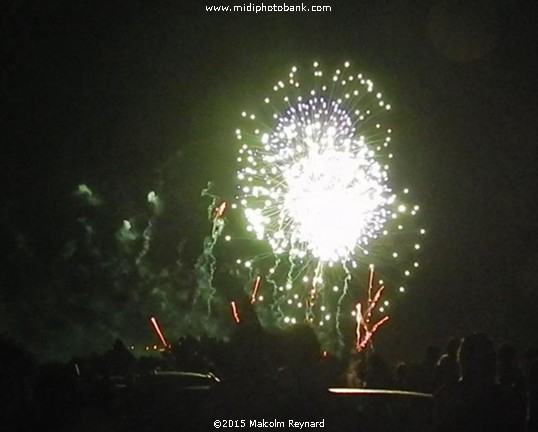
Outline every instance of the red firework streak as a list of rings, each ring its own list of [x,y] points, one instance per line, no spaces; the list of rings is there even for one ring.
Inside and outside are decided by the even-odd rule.
[[[373,336],[381,326],[389,320],[388,316],[384,317],[375,324],[370,327],[370,319],[375,308],[380,299],[385,287],[383,285],[379,287],[372,298],[372,294],[374,271],[373,265],[370,269],[368,288],[368,301],[366,310],[364,314],[362,312],[362,306],[359,302],[355,307],[356,311],[356,347],[357,353],[361,351],[370,343]],[[360,332],[363,328],[364,333]]]
[[[151,323],[157,335],[162,343],[164,347],[164,348],[168,348],[169,346],[159,326],[155,317],[151,317],[150,320]]]
[[[227,208],[227,204],[226,201],[223,201],[217,205],[214,210],[215,218],[222,218]]]
[[[260,285],[261,280],[261,276],[257,276],[254,282],[251,298],[251,304],[253,304],[256,300],[257,293]]]
[[[232,311],[232,315],[235,322],[239,324],[240,322],[240,320],[237,308],[235,301],[231,301],[230,303]]]

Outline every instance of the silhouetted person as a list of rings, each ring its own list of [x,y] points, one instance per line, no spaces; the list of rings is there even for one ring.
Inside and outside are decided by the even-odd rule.
[[[457,384],[460,378],[460,372],[458,363],[452,358],[447,354],[443,354],[439,360],[437,365],[436,376],[436,391],[446,386],[451,386]]]
[[[538,349],[534,347],[529,349],[525,353],[525,360],[528,379],[528,398],[527,421],[527,432],[538,432]]]
[[[447,342],[447,346],[445,352],[448,356],[456,362],[457,362],[457,358],[458,352],[461,342],[458,338],[453,337]]]
[[[509,396],[496,381],[496,355],[494,345],[487,335],[480,333],[476,333],[464,338],[460,347],[458,357],[461,373],[461,378],[457,385],[441,389],[436,395],[436,432],[493,431],[497,432],[516,431],[520,423],[515,414],[513,402]]]
[[[422,362],[418,364],[413,364],[410,369],[409,380],[410,388],[415,391],[431,393],[435,390],[436,384],[435,382],[436,378],[436,367],[442,351],[436,346],[427,346]]]
[[[438,361],[436,369],[435,386],[435,391],[439,390],[443,386],[450,385],[459,380],[460,376],[460,371],[457,356],[461,341],[454,337],[449,339],[446,347],[445,352]]]
[[[517,363],[517,350],[512,344],[504,343],[499,347],[498,354],[497,377],[499,383],[510,395],[514,400],[518,415],[521,419],[523,423],[520,428],[520,430],[523,428],[527,413],[527,386],[525,378]]]
[[[394,389],[401,390],[409,390],[409,384],[408,379],[409,369],[408,365],[404,362],[399,362],[396,367],[394,373],[394,381],[393,385]]]
[[[390,372],[386,363],[380,355],[375,353],[372,353],[366,357],[366,368],[364,376],[365,387],[376,389],[389,389],[393,386]]]

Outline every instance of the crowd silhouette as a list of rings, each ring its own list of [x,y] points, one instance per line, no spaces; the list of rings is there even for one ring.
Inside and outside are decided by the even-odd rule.
[[[505,343],[496,348],[490,337],[483,333],[470,334],[460,339],[451,338],[444,349],[433,346],[426,347],[422,360],[415,362],[398,361],[393,368],[373,348],[341,358],[323,352],[313,331],[307,326],[295,326],[286,331],[268,334],[261,329],[240,330],[232,340],[226,342],[208,338],[183,337],[159,356],[134,357],[121,341],[117,340],[107,352],[73,359],[66,363],[39,363],[22,346],[5,336],[0,338],[1,425],[7,426],[6,431],[54,430],[58,431],[125,430],[156,430],[155,416],[145,400],[150,396],[143,393],[137,396],[142,404],[133,409],[132,396],[140,381],[158,371],[194,371],[213,374],[220,378],[219,389],[226,401],[242,401],[242,413],[261,416],[275,412],[291,414],[290,409],[314,413],[319,409],[317,397],[331,387],[342,387],[399,390],[432,394],[434,399],[433,428],[436,432],[467,431],[510,431],[537,432],[538,350],[532,347],[521,354],[511,343]],[[213,413],[220,412],[214,401]],[[204,402],[205,409],[210,409],[211,403]],[[171,402],[173,407],[181,396]]]

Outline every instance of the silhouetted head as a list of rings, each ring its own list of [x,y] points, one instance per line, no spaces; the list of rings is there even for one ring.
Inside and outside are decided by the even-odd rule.
[[[437,365],[437,369],[439,384],[444,385],[454,383],[458,381],[460,376],[460,371],[457,363],[453,357],[448,354],[444,354],[440,359]]]
[[[425,353],[424,362],[426,365],[435,366],[437,363],[441,354],[441,351],[439,347],[435,346],[428,346]]]
[[[409,371],[409,369],[408,365],[404,362],[399,362],[396,367],[395,370],[395,378],[400,381],[403,380],[407,379]]]
[[[465,382],[477,382],[487,384],[492,384],[495,382],[496,368],[496,354],[494,345],[490,338],[485,333],[475,333],[463,339],[460,347],[458,357],[460,365],[462,380]]]
[[[449,340],[446,347],[446,354],[455,359],[457,358],[458,349],[459,349],[461,341],[457,338],[453,337],[449,339]]]

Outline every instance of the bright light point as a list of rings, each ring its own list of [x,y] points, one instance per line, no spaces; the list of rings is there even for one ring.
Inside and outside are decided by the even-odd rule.
[[[379,310],[379,312],[383,313],[385,311],[384,307],[380,307]]]
[[[405,289],[402,285],[399,289],[399,290],[401,293],[405,292]]]
[[[398,206],[398,210],[400,213],[404,213],[406,210],[406,206],[404,205],[400,205]]]
[[[309,279],[308,278],[307,276],[304,276],[302,280],[303,280],[304,283],[307,283]]]
[[[292,318],[291,320],[291,324],[296,324],[297,322],[296,318]]]
[[[330,315],[328,314],[326,315],[325,316],[325,320],[328,321],[330,320]]]
[[[226,235],[225,237],[225,241],[230,241],[231,240],[231,236],[230,235]]]
[[[389,301],[385,300],[387,301],[384,301],[384,306],[389,306]]]
[[[339,291],[339,287],[338,286],[334,286],[333,289],[334,292],[338,292]]]
[[[424,229],[420,229],[420,234],[424,235],[426,232],[426,230]]]
[[[350,65],[350,62],[348,61],[347,60],[344,64],[344,65],[347,69]]]
[[[251,267],[251,263],[250,261],[246,261],[244,264],[246,268],[250,268]]]
[[[326,307],[325,306],[321,306],[320,309],[323,313],[326,309]]]
[[[284,322],[287,324],[291,322],[289,321],[291,321],[289,317],[286,316],[284,319]]]
[[[123,228],[126,230],[130,230],[132,227],[131,223],[127,220],[123,220]]]
[[[395,258],[399,257],[398,256],[398,253],[395,252],[391,255]]]
[[[404,194],[408,194],[409,193],[409,189],[407,188],[406,187],[403,191]]]
[[[412,265],[416,268],[420,267],[419,266],[419,263],[417,262],[416,262]]]
[[[421,249],[420,248],[420,245],[419,244],[415,244],[414,248],[417,250]]]
[[[258,301],[263,301],[264,300],[264,296],[262,295],[261,294],[258,298]]]

